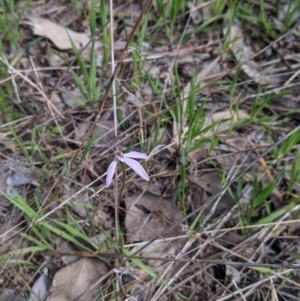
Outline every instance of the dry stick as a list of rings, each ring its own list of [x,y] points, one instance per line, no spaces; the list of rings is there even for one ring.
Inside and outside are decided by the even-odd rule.
[[[112,0],[109,1],[110,9],[110,25],[111,47],[111,71],[112,77],[113,77],[115,69],[114,50],[113,27],[114,22],[113,9],[113,4]],[[115,204],[115,225],[116,231],[115,235],[117,245],[119,242],[119,211],[118,190],[118,181],[116,176],[115,178],[114,196]],[[112,83],[112,87],[113,109],[113,113],[114,125],[115,137],[116,141],[118,137],[117,128],[117,114],[116,91],[115,78],[113,78]],[[116,265],[118,265],[117,262],[116,260]],[[103,103],[106,100],[104,99]]]
[[[236,262],[220,260],[206,259],[195,259],[189,258],[185,259],[179,258],[174,258],[160,257],[150,256],[146,258],[143,256],[133,256],[135,255],[128,256],[124,256],[119,254],[113,253],[104,253],[98,252],[94,253],[90,253],[86,251],[61,252],[59,251],[47,251],[42,253],[49,256],[77,256],[87,258],[101,258],[105,261],[109,261],[113,258],[122,258],[122,256],[128,260],[133,259],[141,260],[142,261],[146,259],[149,260],[155,260],[165,262],[177,262],[188,263],[191,261],[200,264],[204,263],[220,265],[226,265],[242,267],[260,267],[274,269],[283,269],[283,268],[299,270],[300,269],[300,265],[296,264],[283,263],[281,264],[258,263],[252,262]]]
[[[80,145],[71,161],[69,165],[69,170],[70,172],[71,168],[75,161],[79,153],[82,149],[84,145],[86,140],[89,138],[95,127],[100,118],[102,112],[113,82],[117,76],[120,70],[121,66],[122,63],[127,54],[127,51],[130,43],[134,36],[140,22],[141,22],[143,15],[144,15],[151,0],[147,0],[147,1],[143,7],[138,19],[137,20],[132,30],[124,48],[120,56],[120,58],[115,68],[105,92],[102,103],[99,107],[96,116],[87,133],[84,137]]]
[[[277,47],[272,46],[272,50],[275,51],[279,58],[280,62],[282,62],[287,68],[290,72],[293,72],[293,70],[292,66],[285,58],[277,48]],[[292,80],[294,77],[298,77],[298,79],[300,79],[299,70],[292,76]],[[263,35],[262,34],[263,39],[268,43],[270,42],[268,38]],[[288,80],[288,81],[289,82],[291,79]]]

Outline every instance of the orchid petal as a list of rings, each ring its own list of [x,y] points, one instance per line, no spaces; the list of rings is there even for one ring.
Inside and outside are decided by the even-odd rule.
[[[147,154],[139,152],[134,151],[127,153],[123,154],[124,157],[127,158],[139,159],[143,159],[148,160],[150,158]]]
[[[147,181],[151,180],[150,179],[148,175],[142,166],[138,161],[131,159],[127,157],[124,157],[124,162],[132,169],[141,177]]]
[[[111,183],[116,170],[117,162],[117,160],[113,160],[115,161],[112,161],[108,168],[107,173],[106,181],[106,185],[107,189],[109,187]]]

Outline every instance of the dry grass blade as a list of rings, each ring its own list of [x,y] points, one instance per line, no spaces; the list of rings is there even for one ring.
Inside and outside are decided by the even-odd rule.
[[[50,110],[50,112],[53,117],[55,116],[53,112],[54,110],[57,114],[57,115],[64,119],[64,118],[62,115],[52,103],[44,92],[35,84],[20,72],[14,68],[10,65],[5,57],[1,56],[0,59],[7,67],[10,71],[10,73],[14,73],[21,77],[23,79],[30,85],[33,87],[42,95],[46,102]]]

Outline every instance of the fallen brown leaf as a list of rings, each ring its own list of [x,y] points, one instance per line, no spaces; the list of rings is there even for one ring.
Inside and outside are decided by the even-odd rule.
[[[95,300],[97,289],[89,290],[107,271],[105,264],[99,260],[87,258],[83,258],[61,269],[55,274],[52,285],[50,289],[50,294],[46,301],[68,301],[76,299],[76,300],[81,301],[79,300],[90,301]]]
[[[35,35],[42,36],[47,38],[52,41],[55,46],[61,50],[65,50],[72,49],[72,44],[70,40],[73,42],[77,49],[79,49],[85,46],[90,42],[91,38],[86,33],[82,33],[76,32],[61,25],[44,18],[32,16],[27,16],[25,21],[22,23],[30,25]]]

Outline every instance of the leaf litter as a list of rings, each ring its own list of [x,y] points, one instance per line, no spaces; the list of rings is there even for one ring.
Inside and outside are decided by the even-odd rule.
[[[182,232],[180,224],[169,231],[168,229],[173,226],[183,218],[182,212],[181,211],[176,204],[172,204],[172,200],[155,195],[149,192],[146,192],[142,194],[136,194],[129,197],[125,198],[126,212],[125,220],[126,236],[127,243],[138,242],[147,242],[158,236],[161,241],[153,244],[143,249],[143,253],[153,253],[159,257],[174,256],[178,247],[182,244],[182,240],[178,240],[170,244],[166,244],[163,239],[170,237],[175,237]],[[154,260],[150,260],[149,265],[154,266],[160,265],[161,263]]]
[[[64,27],[49,20],[44,18],[32,16],[27,16],[23,23],[29,25],[33,30],[33,34],[47,38],[52,41],[57,48],[61,50],[72,50],[72,45],[71,40],[77,49],[80,49],[88,45],[90,41],[90,37],[85,33],[79,33],[69,29],[64,28]]]
[[[296,193],[299,178],[295,172],[298,142],[283,155],[276,150],[246,172],[244,168],[258,160],[262,152],[297,125],[297,111],[287,115],[281,109],[292,98],[292,109],[298,109],[297,71],[299,44],[292,33],[262,53],[256,54],[272,42],[257,38],[249,26],[259,28],[258,24],[248,24],[236,18],[232,25],[223,19],[224,29],[199,31],[198,27],[208,21],[216,25],[222,24],[210,19],[216,13],[211,3],[203,8],[199,0],[186,5],[192,21],[178,15],[173,38],[169,39],[162,24],[156,38],[162,45],[151,39],[152,31],[148,32],[140,50],[145,63],[136,72],[132,58],[126,57],[119,80],[122,87],[117,91],[119,116],[118,125],[119,142],[115,137],[111,101],[107,102],[96,128],[93,145],[85,150],[85,157],[76,162],[77,167],[68,174],[68,161],[85,136],[94,117],[98,99],[88,99],[77,86],[69,70],[73,70],[84,81],[80,70],[67,65],[74,56],[70,36],[78,49],[88,45],[83,54],[84,62],[90,63],[91,38],[86,21],[72,9],[66,13],[66,4],[53,2],[30,6],[20,29],[26,32],[21,41],[25,46],[27,38],[33,40],[40,36],[45,37],[30,48],[14,66],[16,72],[4,75],[14,79],[15,96],[19,95],[18,106],[11,96],[15,111],[31,117],[25,127],[12,125],[9,118],[0,111],[1,132],[12,126],[21,139],[3,140],[0,146],[6,157],[12,157],[12,153],[19,153],[23,163],[16,165],[5,161],[6,170],[1,173],[0,189],[15,200],[1,196],[1,229],[2,283],[6,290],[1,293],[0,300],[5,300],[46,295],[46,300],[92,300],[111,297],[116,287],[121,287],[120,300],[161,300],[180,299],[181,295],[190,300],[230,300],[233,296],[261,300],[266,298],[271,283],[281,297],[299,294],[296,284],[297,275],[291,272],[287,277],[285,269],[269,278],[262,268],[233,267],[224,262],[243,262],[267,263],[296,262],[299,251],[297,217],[299,210]],[[105,189],[105,173],[112,159],[113,147],[119,147],[121,152],[138,151],[153,152],[146,165],[151,180],[149,184],[137,178],[129,169],[125,170],[127,182],[119,206],[120,229],[116,229],[112,189]],[[44,221],[53,232],[43,232],[56,257],[42,252],[20,253],[28,247],[36,247],[35,235],[45,228],[38,228],[28,217],[28,212],[15,207],[16,190],[37,214],[35,218]],[[116,56],[127,40],[128,33],[142,8],[139,4],[131,4],[122,9],[121,1],[115,14],[115,37],[121,47],[116,47]],[[191,134],[193,113],[184,101],[181,107],[181,119],[176,119],[171,107],[196,91],[194,107],[195,111],[203,106],[201,131]],[[284,90],[290,95],[277,95],[254,116],[252,104],[256,98],[258,108],[267,93],[277,93]],[[97,71],[101,97],[110,74],[105,68]],[[121,255],[122,248],[146,259],[129,259],[123,256],[116,261],[114,255]],[[282,16],[289,11],[282,6],[279,18],[268,18],[278,27],[283,21]],[[28,263],[49,268],[48,279],[41,269],[35,274]],[[121,248],[115,244],[116,231],[124,231],[124,240]],[[38,162],[33,169],[33,160],[25,160],[21,152],[27,150]],[[268,186],[276,181],[276,188],[284,195],[283,202],[278,202],[278,194]],[[210,264],[197,262],[201,259],[223,260],[224,264]],[[97,40],[97,55],[102,59],[104,45]],[[174,69],[178,75],[177,92],[172,84]],[[11,47],[7,47],[9,61],[17,55]],[[56,110],[45,105],[49,94]],[[161,14],[156,2],[151,11],[155,15]],[[122,170],[117,168],[118,183],[122,184]],[[187,259],[187,263],[175,263],[174,259]],[[220,194],[224,186],[231,181],[232,185]],[[221,39],[225,39],[227,48],[221,48]],[[177,44],[185,32],[185,43]],[[243,62],[239,70],[228,71]],[[31,82],[26,81],[20,72],[24,72]],[[14,259],[25,261],[14,265]],[[10,277],[9,272],[22,277]],[[143,125],[138,133],[136,125]],[[164,2],[164,9],[168,9],[168,3]],[[292,180],[296,184],[289,190]],[[178,65],[172,69],[175,59]],[[288,284],[282,285],[282,277]],[[54,59],[53,53],[62,60]],[[181,173],[183,164],[186,174]],[[59,112],[64,118],[58,120]],[[150,22],[156,19],[149,15]],[[189,72],[195,70],[195,77]],[[62,222],[59,227],[55,221]]]

